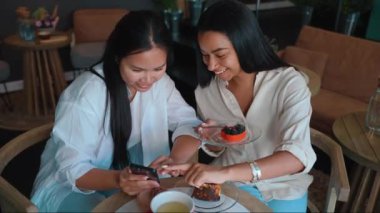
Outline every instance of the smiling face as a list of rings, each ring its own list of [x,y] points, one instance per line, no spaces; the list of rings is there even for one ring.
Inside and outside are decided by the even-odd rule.
[[[242,71],[240,65],[236,52],[232,44],[226,35],[222,33],[214,31],[206,31],[198,34],[198,41],[202,55],[202,59],[206,66],[209,71],[214,72],[216,76],[225,81],[229,81],[236,76]]]
[[[166,50],[158,47],[153,47],[152,49],[134,54],[129,55],[123,58],[120,62],[120,70],[121,76],[124,81],[127,85],[130,90],[133,91],[145,92],[149,90],[155,82],[159,80],[164,74],[166,70],[167,64],[167,54]]]

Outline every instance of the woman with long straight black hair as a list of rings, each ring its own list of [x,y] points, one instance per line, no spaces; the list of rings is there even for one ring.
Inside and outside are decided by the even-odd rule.
[[[199,85],[195,92],[198,111],[201,118],[205,120],[210,119],[209,124],[216,121],[236,121],[244,125],[249,133],[260,137],[254,142],[236,145],[232,145],[225,149],[203,146],[206,152],[216,157],[211,166],[202,164],[187,164],[166,168],[170,170],[183,170],[187,182],[192,185],[199,186],[205,183],[221,183],[232,180],[239,187],[264,202],[275,212],[306,212],[307,204],[307,189],[313,179],[308,173],[316,161],[316,156],[311,144],[309,124],[312,110],[310,100],[311,95],[307,85],[307,81],[301,73],[282,61],[271,48],[267,42],[252,11],[247,8],[242,2],[235,0],[220,0],[211,5],[201,16],[198,25],[198,43],[201,59],[198,68]]]
[[[174,147],[180,146],[193,149],[199,146],[199,142],[192,128],[202,123],[196,118],[195,111],[183,99],[172,81],[166,73],[169,60],[171,42],[170,35],[161,17],[150,11],[131,11],[118,22],[108,40],[102,62],[94,66],[90,72],[85,72],[74,81],[61,95],[56,111],[55,125],[41,158],[41,167],[35,182],[32,194],[32,200],[42,212],[85,212],[90,210],[115,190],[121,190],[130,195],[136,195],[142,191],[160,186],[155,180],[147,180],[147,176],[133,174],[129,168],[130,163],[158,168],[162,163],[179,162],[184,162],[191,158],[190,154],[182,153],[181,149],[177,149],[176,154],[170,156],[169,138],[168,134],[169,130],[173,131],[172,139],[175,143]]]

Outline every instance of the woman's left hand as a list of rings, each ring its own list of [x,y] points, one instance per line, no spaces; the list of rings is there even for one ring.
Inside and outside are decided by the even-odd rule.
[[[148,180],[148,176],[142,175],[133,174],[128,166],[120,172],[119,179],[119,186],[121,190],[122,191],[129,195],[136,195],[139,193],[148,189],[150,189],[161,186],[159,184],[159,183],[153,180]]]

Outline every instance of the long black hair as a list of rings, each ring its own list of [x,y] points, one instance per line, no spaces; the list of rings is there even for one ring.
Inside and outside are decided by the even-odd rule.
[[[234,48],[237,54],[241,68],[247,73],[258,72],[277,68],[288,65],[281,60],[273,50],[267,41],[253,13],[246,5],[239,1],[235,0],[220,0],[208,7],[202,14],[198,23],[198,34],[207,31],[214,31],[222,33],[228,37]],[[198,81],[201,87],[207,86],[215,75],[213,72],[207,71],[207,68],[200,58],[197,59]]]
[[[127,142],[130,136],[132,127],[132,118],[127,86],[121,76],[119,68],[121,59],[129,55],[134,54],[152,49],[154,44],[160,48],[166,49],[169,57],[170,54],[171,38],[162,18],[162,17],[152,11],[139,10],[141,11],[132,11],[125,15],[117,24],[108,39],[102,61],[103,61],[104,79],[109,95],[106,101],[110,103],[110,124],[111,132],[114,144],[112,167],[120,169],[129,164],[129,158],[127,150]]]

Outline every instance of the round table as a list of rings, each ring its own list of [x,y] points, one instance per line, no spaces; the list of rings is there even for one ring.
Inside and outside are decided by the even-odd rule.
[[[271,212],[272,210],[263,203],[254,197],[253,197],[246,192],[239,189],[231,184],[222,184],[222,192],[226,195],[232,197],[233,194],[239,193],[239,203],[241,204],[252,212]],[[124,193],[120,192],[115,194],[103,201],[94,208],[92,212],[114,212],[129,201],[135,198]],[[169,188],[178,187],[188,186],[184,181],[182,177],[178,177],[174,178],[167,178],[161,179],[161,187],[165,188]]]
[[[67,33],[61,32],[55,32],[49,39],[41,40],[37,38],[35,41],[26,41],[20,38],[19,35],[12,35],[5,38],[3,43],[21,49],[23,52],[23,83],[24,81],[23,99],[25,103],[18,110],[21,112],[16,112],[8,119],[8,115],[1,116],[0,123],[1,127],[19,130],[27,130],[34,127],[36,125],[40,125],[40,122],[33,122],[34,118],[38,121],[44,122],[51,120],[53,114],[60,94],[66,86],[66,82],[64,78],[62,65],[58,50],[59,48],[64,47],[70,44],[70,37]],[[21,121],[12,122],[18,117],[22,120],[29,120],[28,125]],[[9,119],[13,117],[13,121]]]
[[[365,126],[365,116],[366,112],[355,112],[343,116],[337,119],[333,125],[333,131],[338,141],[341,145],[345,156],[351,159],[357,163],[355,170],[352,174],[351,179],[351,188],[349,201],[343,206],[343,212],[350,211],[357,212],[361,211],[365,208],[365,212],[373,212],[376,202],[380,198],[378,197],[380,186],[380,136],[375,134],[367,129]]]

